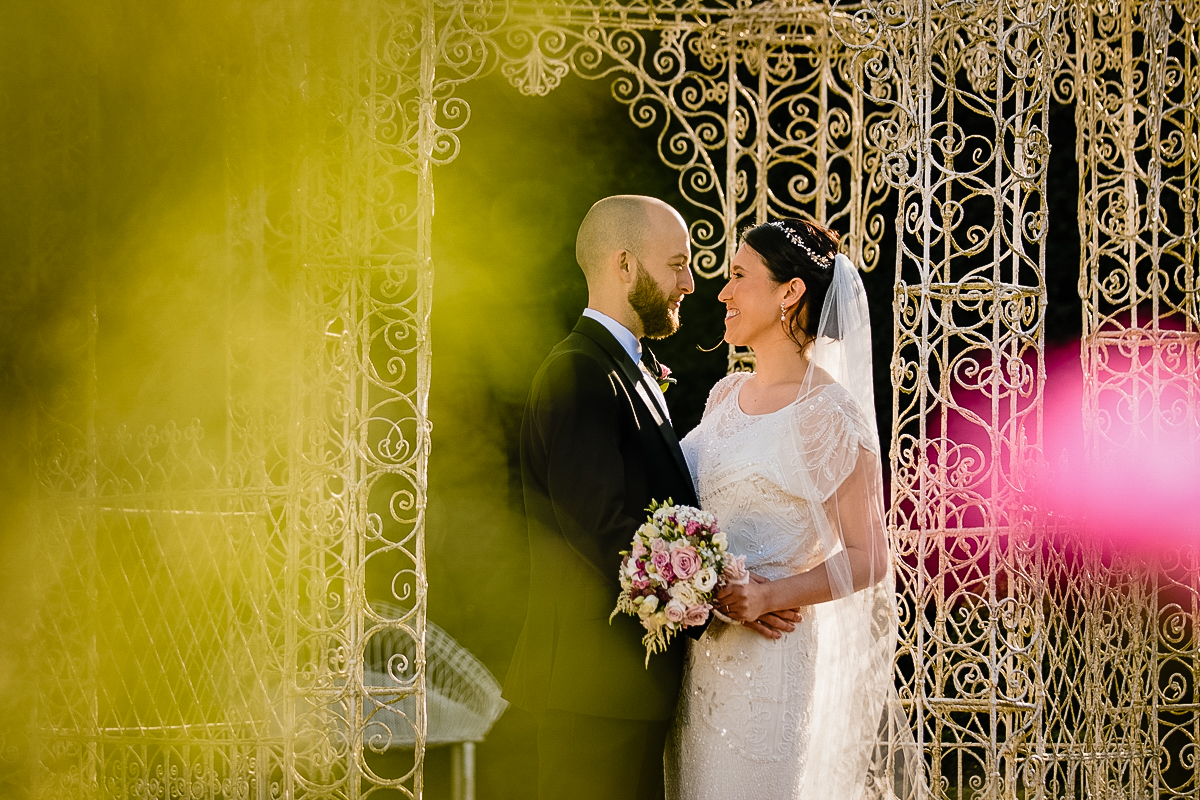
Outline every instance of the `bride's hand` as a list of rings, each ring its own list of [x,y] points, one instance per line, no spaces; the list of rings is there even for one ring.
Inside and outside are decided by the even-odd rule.
[[[770,582],[751,573],[752,580],[745,584],[727,584],[717,592],[715,606],[721,613],[730,618],[744,623],[756,621],[765,614],[770,612],[767,601],[767,587]]]
[[[802,608],[798,608],[784,609],[767,613],[760,617],[754,623],[745,623],[748,627],[752,627],[762,633],[761,626],[776,632],[792,632],[803,620]],[[750,573],[750,579],[756,583],[769,583],[770,580],[755,573]],[[780,638],[779,634],[769,638]]]
[[[769,639],[780,639],[784,633],[794,631],[796,626],[801,620],[801,616],[796,610],[784,610],[777,612],[767,613],[753,621],[746,621],[741,623],[747,628],[756,632]]]

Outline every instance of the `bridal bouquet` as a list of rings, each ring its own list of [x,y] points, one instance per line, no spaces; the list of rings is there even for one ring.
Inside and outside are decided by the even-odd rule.
[[[745,557],[728,554],[726,535],[718,529],[715,515],[689,506],[674,505],[669,498],[665,504],[653,503],[649,509],[651,516],[635,533],[630,550],[624,551],[619,576],[621,591],[610,620],[621,612],[638,616],[647,633],[643,638],[647,665],[651,654],[663,651],[677,632],[684,628],[703,625],[709,620],[714,592],[726,582],[741,583],[746,580]]]

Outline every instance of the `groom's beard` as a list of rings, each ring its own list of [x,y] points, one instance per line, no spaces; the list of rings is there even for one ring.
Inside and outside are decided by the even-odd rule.
[[[635,286],[629,297],[630,304],[641,320],[646,337],[654,339],[664,338],[676,332],[680,326],[680,321],[677,308],[672,308],[668,296],[661,291],[655,282],[639,262]]]

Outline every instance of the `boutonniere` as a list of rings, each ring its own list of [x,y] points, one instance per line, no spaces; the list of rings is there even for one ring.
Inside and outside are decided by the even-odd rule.
[[[666,366],[664,362],[659,364],[659,374],[654,375],[654,380],[659,381],[659,389],[665,392],[671,384],[676,383],[676,379],[671,377],[671,367]]]
[[[669,386],[677,382],[675,378],[671,377],[671,369],[660,363],[649,348],[643,348],[642,357],[642,362],[651,378],[657,382],[661,391],[665,393]]]

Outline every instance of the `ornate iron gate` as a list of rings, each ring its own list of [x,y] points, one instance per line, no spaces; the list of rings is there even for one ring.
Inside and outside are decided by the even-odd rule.
[[[434,166],[453,160],[470,111],[455,89],[498,68],[519,92],[546,95],[569,73],[609,81],[636,125],[657,130],[662,161],[678,170],[701,276],[723,276],[740,226],[778,215],[803,215],[846,231],[851,254],[873,270],[894,224],[893,527],[904,617],[897,671],[937,797],[1188,797],[1197,787],[1200,692],[1194,623],[1200,608],[1195,550],[1180,552],[1168,570],[1104,557],[1099,545],[1068,537],[1029,500],[1041,458],[1046,219],[1049,104],[1073,98],[1078,105],[1088,430],[1094,454],[1167,431],[1197,446],[1197,368],[1198,14],[1195,2],[1133,4],[967,2],[819,3],[664,0],[657,2],[382,0],[347,5],[335,31],[312,24],[312,7],[300,0],[252,10],[259,55],[254,69],[230,78],[231,95],[254,98],[235,113],[292,115],[301,137],[292,158],[229,163],[229,396],[222,443],[190,426],[105,437],[84,408],[73,426],[50,425],[41,450],[42,522],[71,553],[49,584],[58,600],[44,627],[48,646],[85,654],[42,687],[44,795],[361,797],[381,791],[419,796],[423,746],[423,553]],[[372,711],[415,695],[413,766],[384,775],[374,754],[388,743]],[[418,658],[393,662],[391,686],[363,685],[363,653],[384,630],[413,637]],[[262,365],[240,327],[264,315],[296,340],[291,363]],[[106,671],[96,654],[116,646],[135,654],[116,671]],[[369,601],[377,596],[403,605],[403,616],[383,616]],[[1117,412],[1130,414],[1125,442],[1107,421]],[[116,607],[136,582],[146,604]],[[195,668],[182,674],[159,669],[168,659]]]
[[[228,146],[224,274],[212,276],[203,296],[222,298],[224,366],[225,409],[214,421],[105,432],[97,422],[95,349],[104,332],[91,309],[81,369],[86,399],[64,412],[48,406],[38,422],[39,530],[54,557],[44,577],[40,645],[51,668],[39,681],[37,794],[48,797],[214,798],[421,796],[425,731],[425,575],[423,542],[429,422],[432,170],[441,138],[433,120],[430,8],[375,3],[348,6],[333,27],[322,27],[309,3],[280,2],[248,9],[245,23],[255,31],[253,54],[232,54],[223,66],[226,137],[259,137],[255,147]],[[365,663],[381,643],[407,637],[413,645],[391,649],[386,663]],[[288,148],[266,139],[283,128],[297,135]],[[397,740],[410,743],[408,761],[388,751]],[[265,124],[266,115],[283,115],[294,127]]]

